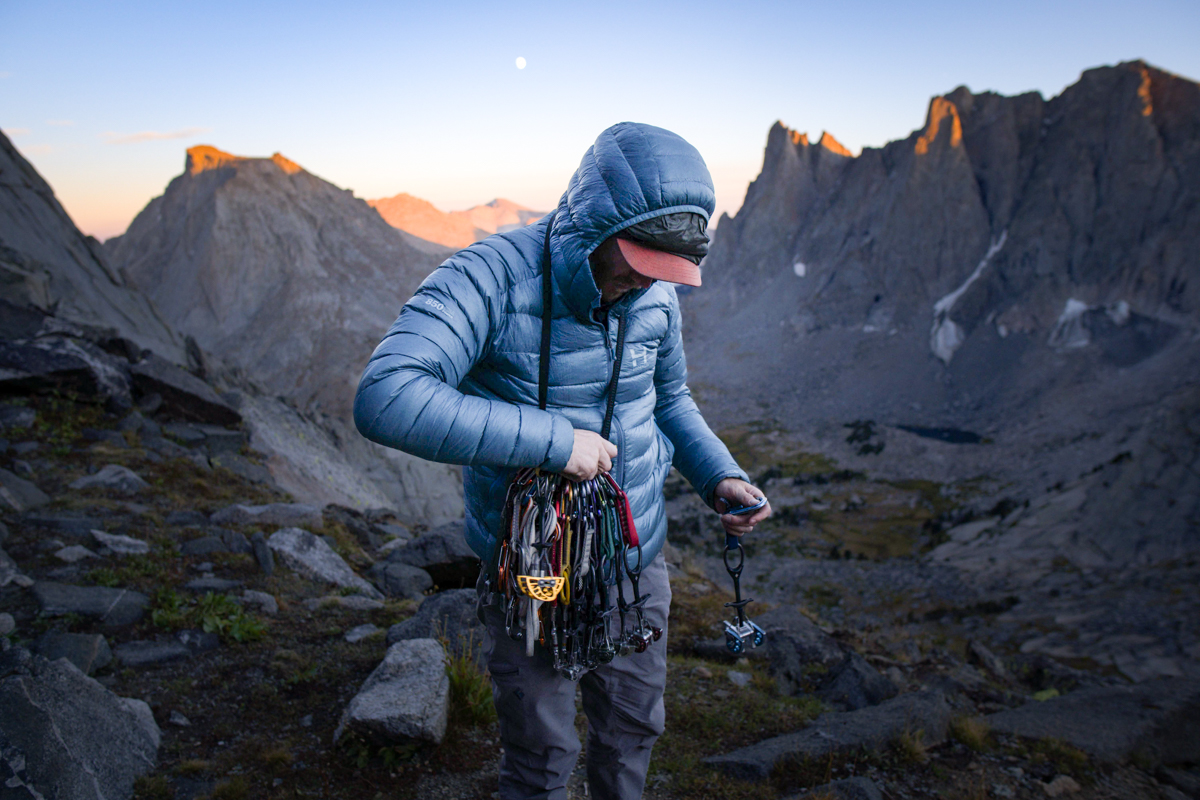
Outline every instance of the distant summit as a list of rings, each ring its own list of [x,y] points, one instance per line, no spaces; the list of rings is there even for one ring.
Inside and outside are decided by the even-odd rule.
[[[431,464],[367,443],[354,430],[349,416],[357,382],[369,356],[416,287],[452,251],[389,226],[364,200],[314,175],[278,153],[269,158],[238,157],[207,145],[188,149],[184,171],[133,220],[127,232],[104,246],[129,282],[150,296],[167,321],[269,394],[280,397],[328,427],[352,463],[371,476],[396,507],[413,509],[414,518],[445,519],[462,510],[451,468]]]
[[[535,211],[502,198],[463,211],[443,212],[427,201],[402,192],[392,197],[367,201],[389,225],[424,239],[456,249],[463,248],[492,234],[526,226],[540,219],[547,212]]]

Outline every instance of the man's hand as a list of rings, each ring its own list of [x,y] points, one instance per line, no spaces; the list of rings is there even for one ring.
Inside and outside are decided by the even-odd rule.
[[[715,510],[722,514],[721,521],[726,533],[739,537],[753,530],[756,524],[768,518],[772,514],[769,502],[751,515],[738,516],[722,513],[731,508],[757,504],[764,496],[763,492],[745,481],[735,478],[726,478],[719,482],[714,492],[714,502]]]
[[[612,461],[617,455],[617,449],[614,444],[592,431],[576,429],[574,433],[574,443],[572,452],[563,474],[575,481],[588,480],[596,477],[599,473],[609,471],[612,467]]]

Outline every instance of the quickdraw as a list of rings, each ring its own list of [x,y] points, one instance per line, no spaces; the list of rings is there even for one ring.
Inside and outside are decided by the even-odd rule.
[[[504,537],[497,549],[496,589],[502,597],[508,635],[525,643],[526,655],[532,656],[538,643],[552,654],[556,671],[575,681],[586,671],[611,662],[614,657],[643,652],[663,635],[661,629],[647,623],[644,611],[649,595],[639,591],[643,555],[626,495],[608,473],[591,480],[575,482],[560,475],[529,468],[519,471],[508,488],[503,524]],[[633,599],[627,601],[625,583],[629,584]]]
[[[732,621],[724,622],[727,649],[734,654],[741,654],[748,646],[752,648],[762,645],[765,640],[765,631],[745,615],[745,606],[752,602],[750,598],[743,600],[741,596],[740,579],[745,560],[745,552],[738,537],[726,534],[726,547],[723,553],[724,564],[734,583],[735,601],[724,604],[726,608],[735,608],[735,615]],[[730,566],[729,554],[736,550],[738,554],[737,566]]]

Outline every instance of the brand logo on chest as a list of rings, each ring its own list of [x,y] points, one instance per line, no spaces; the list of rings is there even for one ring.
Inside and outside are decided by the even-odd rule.
[[[652,349],[644,345],[632,345],[629,349],[630,366],[647,365],[654,352]]]

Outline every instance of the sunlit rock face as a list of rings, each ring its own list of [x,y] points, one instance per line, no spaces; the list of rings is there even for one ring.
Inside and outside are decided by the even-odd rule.
[[[77,323],[115,329],[118,334],[180,363],[186,363],[182,340],[173,333],[146,298],[131,290],[121,272],[114,268],[96,240],[81,234],[54,196],[53,190],[0,132],[0,298],[18,306],[30,305]]]
[[[725,419],[767,419],[798,431],[844,462],[887,473],[921,473],[940,480],[990,474],[1027,493],[1076,479],[1144,440],[1161,403],[1170,407],[1171,426],[1196,417],[1200,359],[1200,85],[1141,62],[1089,70],[1059,96],[973,94],[964,86],[931,101],[925,126],[903,140],[850,155],[827,134],[817,144],[778,123],[769,133],[763,167],[735,218],[721,218],[712,251],[703,264],[704,285],[684,297],[691,380],[704,404]],[[845,441],[844,422],[872,418],[890,431],[884,453],[863,455]],[[966,429],[994,441],[991,445],[945,445],[885,427],[897,425]],[[1155,422],[1153,439],[1171,435],[1164,417]]]
[[[136,217],[125,234],[104,246],[131,284],[149,295],[175,330],[194,337],[200,347],[271,396],[280,397],[326,429],[332,445],[385,494],[393,507],[405,509],[410,523],[437,524],[462,513],[459,471],[425,462],[360,440],[350,419],[356,384],[372,351],[418,285],[452,251],[390,227],[365,201],[311,174],[279,153],[269,158],[242,158],[205,145],[189,149],[184,171]]]

